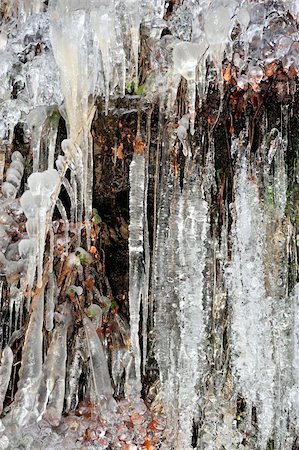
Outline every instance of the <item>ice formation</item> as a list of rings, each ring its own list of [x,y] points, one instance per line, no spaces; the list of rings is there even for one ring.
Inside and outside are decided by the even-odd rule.
[[[130,166],[130,216],[129,239],[130,287],[129,291],[130,305],[130,322],[132,351],[134,360],[134,372],[130,395],[140,395],[142,386],[141,381],[142,364],[141,361],[141,351],[139,339],[139,329],[141,312],[143,308],[143,324],[147,323],[148,287],[148,280],[146,275],[149,262],[145,256],[147,252],[146,248],[148,244],[146,237],[146,222],[147,201],[146,170],[145,155],[137,155],[134,156]],[[143,333],[143,344],[147,339],[146,333]],[[145,344],[142,349],[147,349]]]
[[[191,448],[193,420],[199,418],[199,394],[196,388],[206,368],[206,360],[203,350],[205,343],[205,330],[206,326],[203,308],[205,258],[208,223],[207,214],[207,205],[201,196],[202,189],[196,175],[192,174],[191,189],[187,182],[182,193],[177,179],[174,183],[173,191],[169,197],[164,190],[159,220],[159,228],[157,239],[155,277],[155,288],[154,292],[157,308],[155,321],[157,330],[161,330],[157,336],[157,358],[160,369],[160,376],[162,387],[162,392],[166,414],[169,419],[169,433],[173,435],[175,448]],[[165,186],[169,186],[172,175],[169,174],[165,181]],[[192,172],[192,165],[188,168]],[[200,241],[201,245],[197,246]]]
[[[84,439],[94,441],[95,448],[146,448],[220,450],[294,450],[298,445],[299,428],[298,221],[298,129],[299,9],[297,0],[182,0],[6,0],[1,3],[0,60],[0,255],[1,319],[0,410],[4,415],[0,427],[0,449],[17,446],[12,430],[42,429],[75,420],[73,425],[82,431],[72,414],[97,415],[102,422],[85,429]],[[110,148],[94,126],[103,110],[108,120],[116,120],[121,142],[113,142],[113,178],[121,166],[122,179],[128,190],[129,238],[121,220],[114,234],[92,210],[95,171],[94,144],[104,147],[106,162],[111,159]],[[110,239],[117,243],[120,234],[128,246],[128,303],[124,293],[120,311],[106,273],[105,246]],[[123,126],[123,117],[137,115],[137,125]],[[71,431],[69,448],[80,447]],[[143,398],[156,419],[150,422]],[[48,438],[41,448],[52,448]],[[34,441],[23,445],[34,449]]]

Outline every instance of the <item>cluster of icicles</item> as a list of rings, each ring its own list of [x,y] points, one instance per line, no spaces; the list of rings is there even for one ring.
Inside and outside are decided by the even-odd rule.
[[[68,406],[76,404],[77,391],[66,385],[67,333],[72,320],[68,302],[55,306],[56,287],[53,276],[53,254],[45,268],[44,251],[48,235],[52,251],[54,244],[53,211],[56,206],[65,224],[64,257],[80,267],[76,252],[69,252],[70,230],[76,237],[76,248],[80,249],[83,224],[86,229],[87,246],[90,247],[90,225],[92,211],[93,163],[91,125],[95,112],[95,99],[103,94],[107,113],[110,95],[124,96],[127,83],[138,87],[138,62],[140,26],[144,26],[150,51],[148,76],[144,87],[145,99],[150,102],[159,98],[161,108],[170,117],[182,76],[188,83],[187,114],[180,118],[176,134],[183,146],[184,156],[193,156],[185,143],[189,132],[194,135],[196,92],[204,99],[207,90],[206,63],[215,68],[209,73],[210,81],[216,81],[223,92],[222,63],[224,56],[236,66],[238,87],[251,85],[254,91],[265,77],[264,66],[279,58],[285,70],[298,69],[298,5],[297,1],[273,2],[201,1],[185,0],[182,5],[175,5],[173,15],[168,18],[163,0],[50,0],[48,7],[42,0],[22,1],[5,1],[0,42],[0,108],[3,119],[0,125],[1,149],[10,149],[17,124],[22,124],[25,142],[30,143],[33,159],[33,173],[28,177],[26,190],[18,201],[24,169],[24,157],[15,151],[2,186],[1,215],[1,273],[8,277],[21,272],[20,285],[12,283],[10,290],[11,310],[18,311],[16,321],[21,324],[24,293],[27,289],[27,307],[31,312],[24,342],[18,388],[8,420],[22,425],[33,419],[45,418],[55,426],[60,422],[66,396]],[[165,449],[187,450],[191,446],[193,422],[199,422],[199,385],[207,370],[205,329],[207,322],[204,299],[208,233],[208,208],[202,178],[193,177],[182,187],[170,178],[161,206],[154,260],[153,288],[156,312],[157,353],[165,412],[170,426]],[[247,184],[246,162],[241,160],[236,185],[236,215],[234,223],[233,262],[229,268],[224,267],[225,245],[219,251],[220,264],[232,291],[233,307],[232,339],[234,343],[233,370],[240,391],[249,402],[257,406],[263,425],[258,444],[264,450],[275,429],[282,428],[277,443],[283,448],[287,438],[285,412],[274,407],[278,384],[288,392],[280,394],[298,417],[298,381],[278,375],[278,365],[286,361],[298,371],[298,350],[285,357],[284,350],[288,343],[287,330],[278,345],[275,365],[267,352],[267,345],[272,349],[270,326],[256,328],[254,323],[268,319],[275,298],[290,299],[291,306],[277,318],[277,330],[288,328],[294,335],[294,348],[298,348],[298,324],[293,314],[298,302],[298,289],[290,296],[275,291],[268,302],[263,280],[262,241],[267,235],[255,183]],[[135,155],[130,170],[130,311],[131,355],[127,352],[117,362],[122,366],[115,376],[120,376],[126,366],[126,396],[140,398],[141,372],[146,370],[149,272],[150,266],[147,227],[147,169],[144,155]],[[109,419],[116,409],[105,352],[96,330],[100,322],[101,311],[83,317],[84,338],[92,373],[91,397],[99,404],[101,413]],[[234,417],[223,413],[225,405],[217,404],[212,392],[207,392],[212,406],[206,416],[207,434],[203,433],[197,444],[205,450],[241,444],[242,436],[234,427]],[[0,406],[4,400],[11,375],[13,360],[11,344],[17,336],[13,335],[3,350],[0,372]],[[283,157],[278,155],[284,143],[280,140],[276,145],[277,170],[276,191],[286,190]],[[66,120],[67,138],[57,152],[56,143],[60,114]],[[17,244],[10,239],[22,220],[22,210],[26,217],[26,231]],[[47,355],[43,360],[43,335],[44,315],[47,330],[53,332]],[[285,197],[277,193],[275,216],[279,222],[284,214]],[[65,208],[58,196],[63,185],[70,199],[70,222]],[[218,423],[220,415],[225,416],[223,425],[217,429],[218,442],[214,444],[211,422]],[[78,388],[76,359],[71,369],[73,385]],[[221,310],[225,293],[213,292]],[[244,316],[250,321],[248,336],[242,330]],[[143,332],[143,347],[141,351],[139,335],[141,313]],[[83,341],[78,336],[78,355]],[[46,314],[44,310],[45,289],[47,293]],[[248,304],[241,301],[246,295]]]

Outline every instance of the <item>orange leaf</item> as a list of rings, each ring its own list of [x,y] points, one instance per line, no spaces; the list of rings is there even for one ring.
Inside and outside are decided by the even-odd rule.
[[[153,419],[148,426],[148,427],[151,431],[156,432],[157,430],[157,421],[154,419]]]
[[[143,445],[142,450],[154,450],[154,447],[151,442],[149,438],[147,437],[146,437],[144,442]]]
[[[118,146],[117,151],[117,157],[118,159],[122,159],[124,158],[123,151],[123,145],[122,143]]]
[[[95,246],[91,246],[89,252],[92,254],[96,254],[97,252],[97,248]]]
[[[136,136],[136,137],[133,142],[133,148],[136,155],[143,155],[144,153],[145,145],[142,140],[140,136]]]
[[[230,82],[232,78],[231,73],[231,67],[227,66],[229,67],[224,68],[223,71],[223,79],[228,83]]]

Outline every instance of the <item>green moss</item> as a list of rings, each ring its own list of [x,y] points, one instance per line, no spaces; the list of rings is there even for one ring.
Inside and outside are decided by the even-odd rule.
[[[66,291],[66,297],[68,298],[72,297],[75,293],[75,290],[73,288],[69,287]]]
[[[144,94],[145,90],[145,83],[142,84],[138,86],[136,86],[134,81],[130,81],[132,82],[127,83],[126,88],[126,93],[130,95],[140,95],[140,96]]]
[[[274,191],[272,186],[270,185],[266,187],[265,192],[265,200],[267,204],[273,205],[274,203]]]
[[[93,218],[94,224],[99,226],[102,222],[102,220],[99,214],[97,209],[95,208],[94,207],[92,211],[93,215]]]

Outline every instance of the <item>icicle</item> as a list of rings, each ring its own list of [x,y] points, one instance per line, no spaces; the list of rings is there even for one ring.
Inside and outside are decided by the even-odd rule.
[[[82,334],[82,329],[79,329],[76,337],[74,349],[74,353],[70,363],[67,371],[68,375],[66,389],[66,412],[68,412],[75,409],[78,404],[79,398],[79,380],[82,372],[84,355],[84,348]]]
[[[208,48],[208,44],[204,41],[198,43],[181,42],[176,45],[173,50],[173,57],[174,69],[184,77],[188,82],[189,111],[190,117],[190,132],[192,136],[194,133],[195,110],[196,96],[196,69],[199,62]]]
[[[92,322],[88,317],[84,316],[83,319],[84,330],[90,359],[90,363],[95,399],[100,409],[100,413],[104,415],[115,412],[116,404],[112,396],[113,392],[106,358],[101,341]]]
[[[41,141],[43,126],[47,117],[47,112],[45,107],[41,107],[33,110],[28,117],[27,121],[29,125],[32,129],[32,140],[31,144],[33,157],[33,172],[37,172],[40,167],[40,153]]]
[[[149,306],[149,304],[150,269],[151,259],[150,253],[149,234],[148,213],[147,215],[148,207],[148,197],[149,175],[148,173],[150,153],[151,135],[151,127],[152,109],[149,109],[147,113],[147,122],[146,126],[147,136],[147,143],[144,157],[145,159],[145,167],[144,190],[144,213],[143,217],[144,247],[144,277],[142,299],[142,356],[142,370],[144,377],[146,374],[147,355],[148,335]]]
[[[229,34],[232,27],[232,23],[231,19],[232,13],[228,7],[229,4],[225,6],[220,4],[214,7],[205,14],[204,23],[205,38],[209,44],[209,52],[215,65],[217,72],[221,94],[223,90],[222,65],[225,47],[229,40]]]
[[[49,228],[50,243],[49,244],[49,271],[50,275],[53,271],[54,255],[55,236],[54,233],[53,226],[50,225]]]
[[[76,203],[76,199],[74,191],[68,179],[66,178],[64,178],[62,183],[66,190],[68,194],[70,201],[70,221],[73,225],[75,222],[75,217]]]
[[[39,396],[39,408],[40,418],[42,417],[54,426],[58,426],[60,421],[64,403],[66,370],[67,352],[67,331],[72,322],[70,305],[66,303],[58,307],[58,310],[55,314],[55,327],[53,333],[52,340],[48,350],[47,357],[43,367],[43,382],[40,389]]]
[[[69,223],[66,211],[60,199],[57,199],[56,204],[57,207],[63,221],[64,227],[64,255],[66,256],[68,255],[69,239]]]
[[[42,286],[43,264],[45,241],[49,226],[49,221],[48,214],[52,208],[51,201],[51,197],[60,186],[60,180],[59,173],[54,169],[49,169],[43,172],[31,174],[28,179],[29,191],[25,191],[21,198],[21,205],[26,216],[28,218],[26,226],[29,235],[31,239],[31,252],[30,250],[31,259],[30,263],[37,261],[37,274],[38,276],[37,283],[38,288]],[[29,287],[32,288],[36,268],[36,264],[29,264],[28,271],[29,271],[28,280]]]
[[[3,183],[3,177],[5,165],[5,153],[1,152],[0,155],[0,183],[1,187]]]
[[[15,198],[20,187],[23,175],[24,169],[24,159],[20,152],[16,151],[11,154],[11,163],[6,173],[6,181],[2,185],[2,193],[5,198]]]
[[[264,214],[259,203],[258,188],[257,184],[249,179],[248,169],[249,161],[241,149],[242,155],[236,181],[235,217],[233,231],[233,240],[232,263],[228,271],[232,313],[232,343],[233,349],[232,360],[233,372],[240,391],[248,403],[256,407],[259,420],[263,425],[259,431],[259,443],[261,450],[266,449],[267,443],[272,434],[274,415],[274,380],[275,368],[273,360],[272,334],[271,330],[272,304],[272,298],[267,296],[264,281],[264,267],[263,263],[265,232]],[[246,324],[244,330],[244,317],[246,317]]]
[[[117,396],[121,394],[121,386],[123,378],[129,363],[131,360],[131,356],[129,352],[126,348],[117,347],[111,350],[111,372],[113,381],[115,388],[114,394]]]
[[[84,192],[84,185],[83,181],[84,173],[83,160],[81,148],[77,144],[73,144],[69,138],[63,141],[61,146],[64,153],[65,153],[66,159],[71,170],[72,177],[71,180],[73,188],[74,195],[76,200],[76,208],[77,212],[76,217],[76,225],[78,236],[78,243],[81,244],[81,227],[83,214]]]
[[[60,115],[56,112],[54,112],[50,117],[48,120],[47,134],[48,146],[48,167],[46,168],[50,169],[54,168],[54,164],[55,152],[57,138],[58,128],[60,117]]]
[[[47,299],[46,305],[45,322],[45,327],[47,331],[52,331],[52,330],[54,326],[54,314],[56,299],[55,300],[57,286],[56,282],[56,278],[54,274],[52,274],[54,273],[49,271],[49,278],[48,282],[46,299]]]
[[[282,133],[280,137],[278,147],[275,153],[274,158],[274,169],[273,186],[274,200],[277,207],[279,217],[282,218],[284,214],[287,200],[287,176],[285,164],[285,154],[287,150],[288,144],[287,134],[288,118],[289,117],[287,107],[282,107],[282,115],[283,127]]]
[[[11,413],[12,420],[22,426],[29,422],[30,418],[35,417],[37,413],[36,406],[37,395],[42,375],[43,336],[43,323],[44,301],[44,293],[42,289],[33,299],[31,315],[25,337],[24,347],[23,345],[21,367],[19,373],[18,391],[15,395],[14,406]]]
[[[144,247],[144,218],[146,214],[146,195],[147,189],[145,181],[145,159],[143,155],[134,155],[130,167],[130,198],[129,202],[130,214],[129,237],[129,295],[130,317],[131,340],[132,352],[135,362],[135,374],[131,382],[132,395],[136,396],[140,395],[141,389],[141,355],[139,337],[140,307],[142,301],[147,302],[147,297],[145,293],[147,289],[145,274]]]
[[[77,198],[77,191],[78,191],[76,178],[73,172],[71,172],[71,185],[73,193],[73,197],[74,205],[73,204],[74,212],[74,222],[76,225],[77,227],[78,217]],[[81,242],[78,242],[78,246],[80,243]],[[72,212],[72,209],[71,210]]]
[[[139,81],[138,71],[139,51],[139,30],[141,22],[141,13],[139,3],[134,0],[127,0],[126,9],[127,9],[126,13],[128,18],[130,29],[132,48],[133,58],[135,69],[135,86],[138,87]]]
[[[93,141],[92,136],[90,131],[92,120],[94,116],[96,108],[94,106],[90,115],[86,132],[87,133],[86,142],[85,161],[84,178],[84,198],[85,218],[86,238],[87,248],[89,249],[91,245],[91,231],[92,209],[93,180]]]
[[[127,321],[117,313],[114,318],[117,325],[118,333],[117,339],[113,341],[113,345],[111,351],[111,373],[115,388],[114,395],[120,395],[122,391],[123,386],[122,386],[125,374],[126,378],[125,389],[126,396],[131,393],[129,382],[130,384],[129,370],[127,370],[130,366],[133,361],[132,356],[130,352],[130,327]]]
[[[9,325],[9,337],[11,336],[12,332],[12,327],[13,315],[15,316],[15,320],[14,327],[16,330],[18,320],[21,303],[22,295],[22,291],[17,287],[17,283],[12,283],[11,287],[10,288],[10,299],[9,308],[10,312]]]
[[[185,180],[182,194],[179,180],[170,173],[163,177],[162,193],[156,245],[156,265],[154,275],[154,293],[156,305],[155,328],[157,343],[156,355],[159,366],[163,403],[170,433],[166,436],[166,448],[173,447],[177,449],[186,450],[191,448],[192,434],[192,423],[198,414],[199,395],[198,390],[206,364],[204,351],[205,345],[205,317],[203,309],[204,301],[204,272],[206,264],[206,255],[208,224],[208,205],[203,199],[203,192],[198,177],[193,174]],[[192,173],[192,165],[187,170]]]
[[[298,380],[299,364],[299,318],[298,314],[299,300],[299,284],[297,283],[290,297],[292,312],[293,321],[292,328],[291,344],[292,352],[292,367],[293,385],[290,391],[290,400],[292,407],[292,413],[291,411],[292,418],[295,423],[297,434],[299,429],[299,384]]]
[[[82,184],[82,189],[80,189],[82,201],[82,208],[85,207],[85,217],[87,240],[87,245],[90,246],[90,222],[92,215],[92,175],[93,171],[92,140],[90,133],[91,124],[95,111],[93,104],[89,102],[89,95],[94,94],[95,86],[95,79],[88,76],[94,70],[89,66],[88,53],[89,44],[88,41],[88,15],[86,10],[82,7],[73,9],[71,2],[66,4],[65,1],[57,0],[52,2],[51,15],[51,40],[55,58],[60,69],[62,89],[64,94],[67,115],[68,133],[71,143],[68,148],[74,148],[75,143],[78,142],[82,157],[80,161],[75,159],[76,171],[80,176]],[[81,174],[81,161],[82,161],[82,177]]]
[[[115,35],[114,12],[114,3],[115,2],[111,1],[111,7],[103,7],[96,10],[91,11],[91,24],[94,30],[99,48],[102,56],[102,60],[105,82],[105,111],[108,115],[109,98],[110,94],[110,82],[112,69],[111,64],[111,58],[112,50],[115,45]]]
[[[5,398],[10,379],[11,375],[13,360],[13,353],[10,347],[7,345],[2,352],[0,367],[0,414],[2,414],[3,409],[3,405]]]

